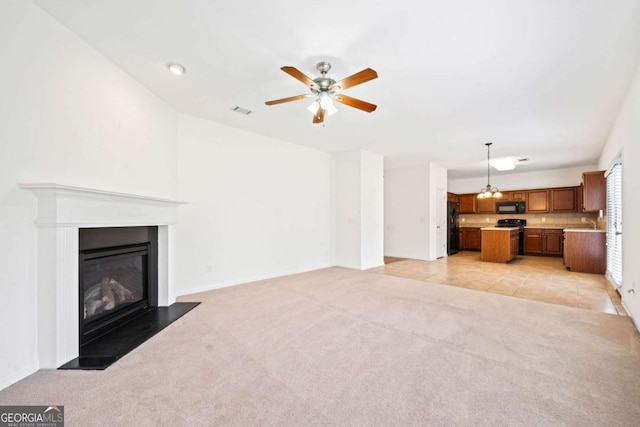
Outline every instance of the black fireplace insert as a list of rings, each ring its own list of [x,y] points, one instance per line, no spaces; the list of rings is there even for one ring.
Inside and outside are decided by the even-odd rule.
[[[80,230],[79,285],[80,346],[108,332],[157,305],[157,227],[121,227],[117,228],[90,228]]]

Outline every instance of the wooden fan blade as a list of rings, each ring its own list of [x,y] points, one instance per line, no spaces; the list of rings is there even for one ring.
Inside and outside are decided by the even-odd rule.
[[[320,108],[319,108],[316,115],[314,115],[313,122],[315,124],[321,123],[324,121],[325,111],[324,109]]]
[[[274,105],[288,102],[300,100],[305,98],[309,96],[307,95],[296,95],[298,96],[293,96],[291,97],[274,100],[265,102],[266,105]]]
[[[292,66],[284,66],[280,68],[283,71],[310,87],[317,88],[317,84],[310,78],[304,74],[296,68]]]
[[[377,107],[376,105],[354,98],[342,94],[334,96],[334,100],[337,102],[368,112],[373,112]]]
[[[378,77],[377,73],[372,69],[368,68],[361,71],[331,85],[331,89],[339,90],[343,90],[363,83],[374,79]]]

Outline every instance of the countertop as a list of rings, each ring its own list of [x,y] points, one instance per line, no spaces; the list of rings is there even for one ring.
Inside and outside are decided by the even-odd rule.
[[[509,231],[520,228],[518,227],[482,227],[481,230],[503,231]]]
[[[606,230],[595,229],[587,228],[565,228],[564,231],[567,232],[582,232],[601,233],[606,233]]]

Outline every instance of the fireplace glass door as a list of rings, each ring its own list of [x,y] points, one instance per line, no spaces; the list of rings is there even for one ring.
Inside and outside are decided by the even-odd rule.
[[[81,312],[81,341],[85,341],[109,329],[110,325],[135,311],[146,307],[147,303],[148,276],[148,244],[143,244],[81,252],[80,284]]]

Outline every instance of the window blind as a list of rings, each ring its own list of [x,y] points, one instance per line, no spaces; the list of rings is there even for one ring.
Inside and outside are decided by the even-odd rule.
[[[607,252],[607,263],[606,276],[611,283],[618,289],[622,287],[622,182],[622,163],[615,163],[607,174],[607,226],[606,230]]]

